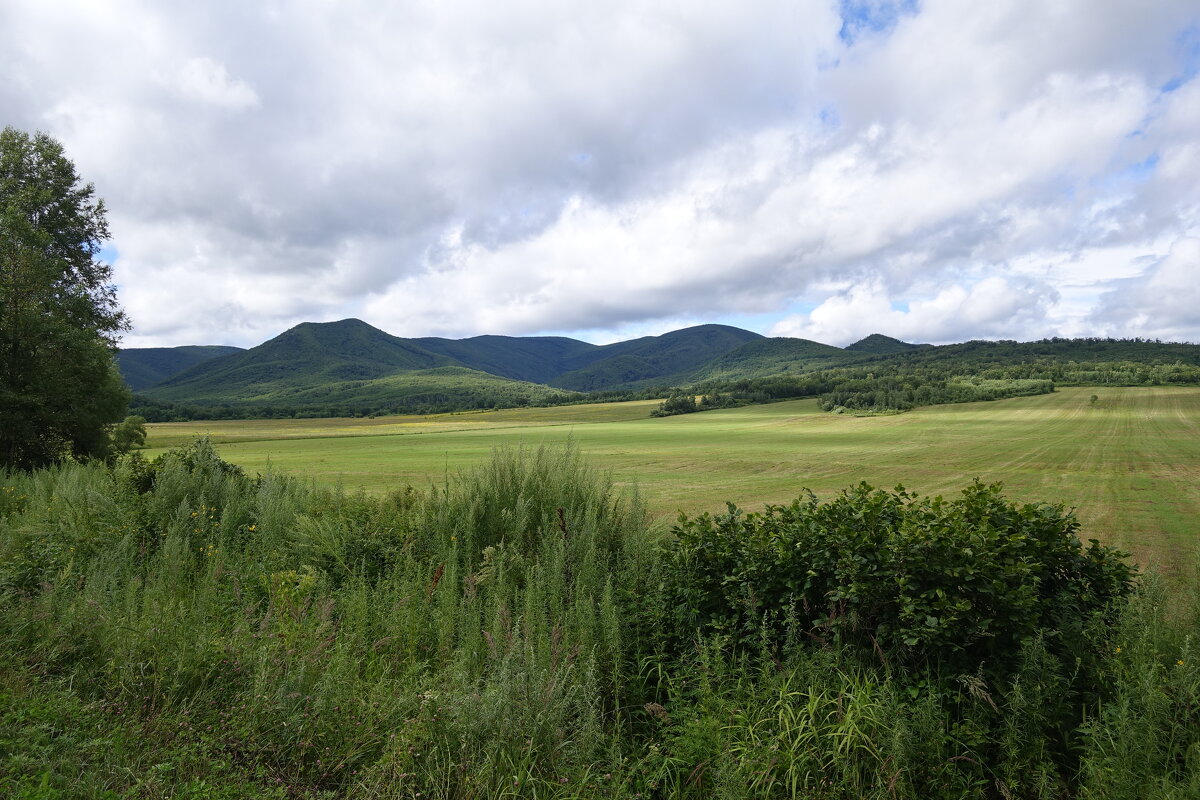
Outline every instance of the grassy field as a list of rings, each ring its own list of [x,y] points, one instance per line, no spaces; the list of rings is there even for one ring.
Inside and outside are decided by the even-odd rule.
[[[973,478],[1003,482],[1012,499],[1062,502],[1078,508],[1085,534],[1132,551],[1139,563],[1156,565],[1169,579],[1189,573],[1197,562],[1196,521],[1200,512],[1200,389],[1166,387],[1115,389],[1072,388],[1047,395],[985,403],[927,407],[903,415],[859,418],[820,413],[814,399],[656,419],[647,418],[654,401],[364,420],[307,420],[175,423],[150,425],[150,454],[207,433],[218,444],[221,455],[253,472],[277,469],[375,492],[410,484],[422,486],[483,460],[496,446],[558,444],[571,437],[587,457],[625,484],[638,484],[653,511],[664,516],[722,509],[726,500],[750,508],[791,500],[807,487],[823,497],[861,480],[886,488],[900,484],[923,493],[954,493]]]

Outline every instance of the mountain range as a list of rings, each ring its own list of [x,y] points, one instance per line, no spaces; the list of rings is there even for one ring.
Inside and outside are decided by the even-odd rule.
[[[1040,377],[1062,379],[1061,369],[1046,371],[1044,364],[1119,363],[1200,365],[1200,346],[1132,340],[1092,339],[1054,339],[1028,343],[977,341],[938,346],[908,343],[876,333],[844,348],[798,338],[771,338],[732,326],[709,324],[603,345],[562,337],[518,337],[486,335],[461,339],[396,337],[355,318],[326,323],[302,323],[255,347],[195,346],[120,350],[117,360],[122,373],[137,396],[135,407],[224,408],[226,414],[249,408],[273,408],[276,413],[365,413],[408,410],[447,410],[567,402],[605,393],[660,395],[671,387],[720,386],[730,382],[860,367],[865,377],[897,369],[996,378],[1003,369],[1007,377],[1034,377],[1012,369],[1013,364],[1042,363]],[[1124,379],[1110,370],[1107,380],[1158,381],[1141,373]]]
[[[700,380],[748,377],[853,362],[882,353],[906,352],[920,347],[876,334],[844,349],[802,339],[772,338],[731,326],[708,324],[601,346],[565,337],[517,337],[486,335],[463,339],[395,337],[354,318],[331,323],[303,323],[255,347],[246,350],[220,346],[123,349],[117,359],[128,385],[147,400],[164,403],[302,406],[412,400],[417,403],[435,396],[500,395],[501,399],[534,402],[575,392],[625,391],[693,383]]]

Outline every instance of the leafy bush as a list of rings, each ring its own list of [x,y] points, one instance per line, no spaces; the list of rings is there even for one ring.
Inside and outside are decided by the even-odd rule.
[[[693,394],[676,391],[661,403],[659,407],[651,412],[651,417],[662,417],[696,412],[700,410]]]
[[[981,664],[1008,665],[1021,646],[1042,635],[1054,639],[1080,632],[1114,601],[1130,592],[1134,573],[1120,552],[1092,540],[1086,548],[1078,541],[1078,520],[1060,506],[1008,503],[998,486],[976,482],[953,501],[874,489],[864,483],[823,504],[810,494],[786,506],[770,506],[762,513],[746,514],[731,504],[728,513],[680,519],[667,566],[668,606],[676,609],[678,633],[723,633],[744,645],[766,639],[781,645],[790,633],[825,640],[835,637],[869,650],[881,648],[905,661],[971,671]]]
[[[145,418],[135,415],[125,417],[124,421],[114,427],[111,434],[113,452],[119,455],[126,454],[135,449],[144,446],[147,434],[145,426],[146,422]]]
[[[713,392],[702,396],[699,403],[699,410],[710,410],[736,407],[743,404],[731,395],[718,392]]]

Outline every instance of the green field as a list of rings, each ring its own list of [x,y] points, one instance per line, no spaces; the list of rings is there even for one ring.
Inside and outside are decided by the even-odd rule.
[[[638,485],[653,511],[664,516],[722,509],[727,499],[748,508],[791,500],[807,487],[822,497],[861,480],[886,488],[900,484],[923,493],[953,493],[974,478],[1002,482],[1013,499],[1062,502],[1078,508],[1085,534],[1132,551],[1139,563],[1156,565],[1167,577],[1178,577],[1196,563],[1195,529],[1200,506],[1200,388],[1071,388],[1047,395],[983,403],[927,407],[898,416],[856,417],[820,413],[813,399],[655,419],[647,417],[653,401],[375,419],[165,423],[150,426],[150,455],[200,435],[210,435],[226,458],[253,472],[275,469],[375,492],[410,484],[422,486],[481,461],[497,446],[536,446],[573,440],[589,459],[611,472],[617,483]]]

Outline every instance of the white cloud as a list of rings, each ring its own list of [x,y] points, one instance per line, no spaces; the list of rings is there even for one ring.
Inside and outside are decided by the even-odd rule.
[[[1200,238],[1184,237],[1174,242],[1166,254],[1152,263],[1137,277],[1120,281],[1118,287],[1102,296],[1093,316],[1093,323],[1112,335],[1157,337],[1168,340],[1200,342]]]
[[[208,58],[200,57],[190,59],[184,63],[178,74],[175,84],[178,90],[185,98],[217,106],[233,109],[243,108],[258,104],[258,97],[254,90],[245,82],[231,78],[225,66]]]
[[[1037,338],[1045,334],[1047,307],[1056,300],[1055,292],[1047,286],[1028,281],[990,277],[968,286],[956,284],[942,288],[933,296],[910,301],[907,308],[899,307],[879,282],[857,284],[828,298],[810,313],[783,319],[770,331],[771,335],[803,338],[844,346],[873,333],[881,333],[906,341],[944,343],[976,338],[1002,338],[1025,339]]]
[[[1087,332],[1118,313],[1099,299],[1184,237],[1200,235],[1200,80],[1195,79],[1200,13],[1186,0],[1041,3],[1028,0],[849,3],[855,16],[843,21],[833,0],[761,0],[732,6],[441,2],[437,4],[348,2],[157,4],[138,0],[48,3],[18,0],[0,8],[0,116],[17,126],[56,134],[110,207],[122,300],[136,324],[129,344],[255,343],[299,321],[359,316],[398,334],[581,331],[595,337],[818,305],[811,317],[790,318],[779,327],[845,340],[855,314],[880,312],[902,339]],[[1125,310],[1122,329],[1137,334],[1137,315]]]

